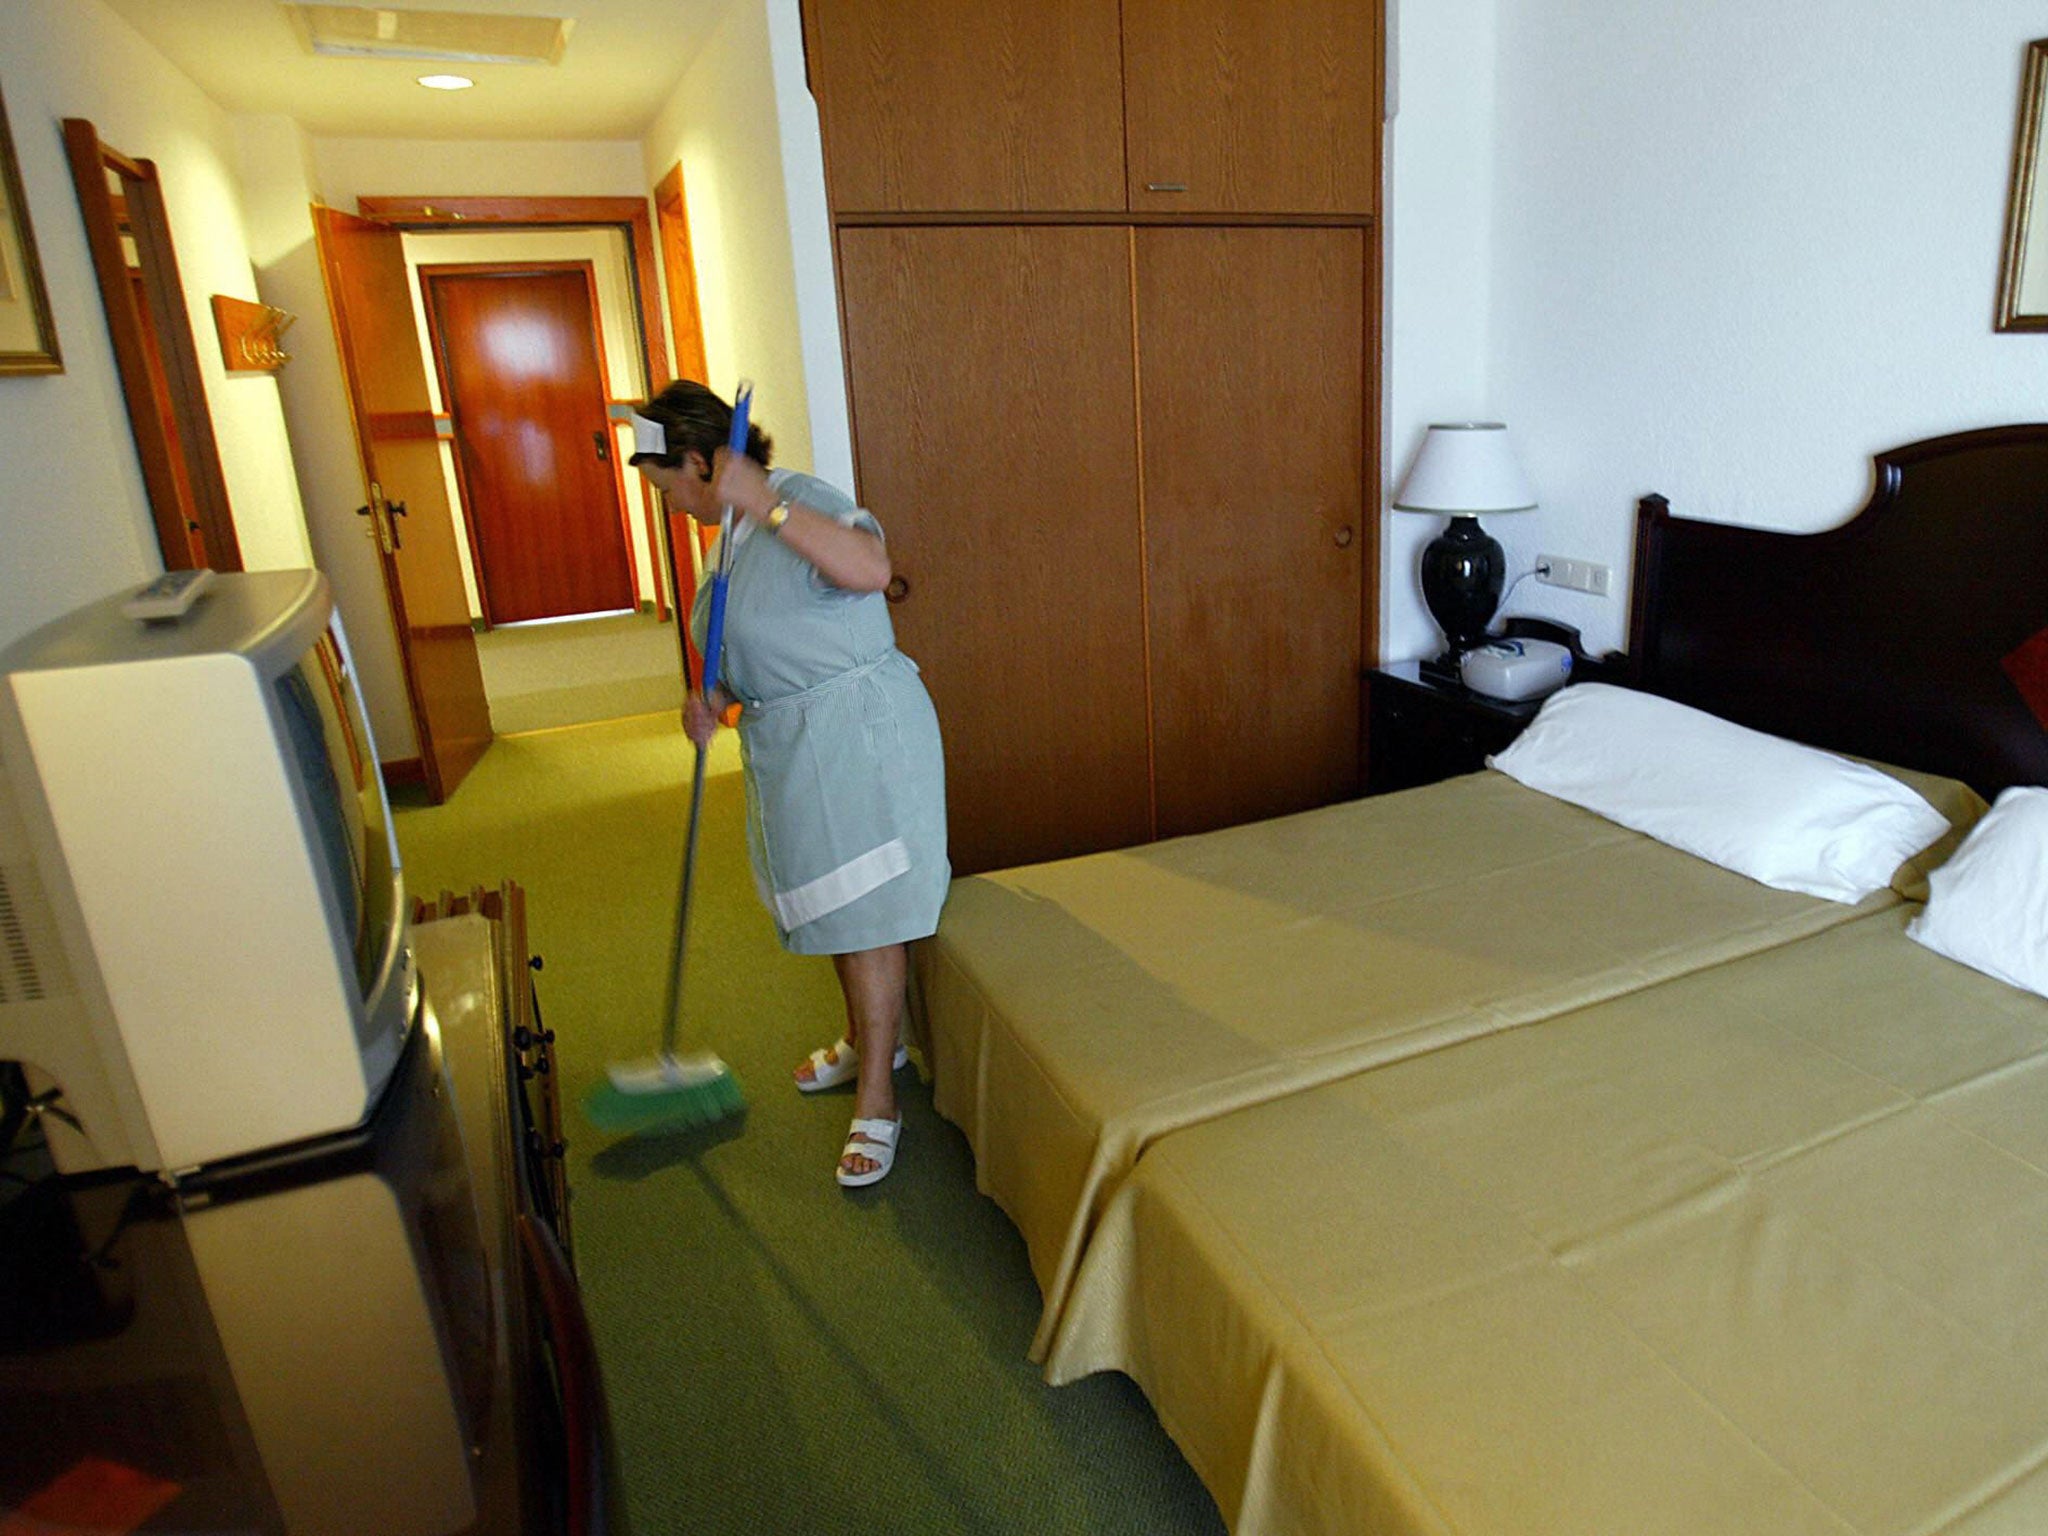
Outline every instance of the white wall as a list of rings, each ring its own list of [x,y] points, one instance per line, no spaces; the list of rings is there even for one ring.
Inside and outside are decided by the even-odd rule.
[[[1382,401],[1383,510],[1432,421],[1484,418],[1488,400],[1495,49],[1495,0],[1388,0],[1388,120],[1386,124],[1383,189],[1385,392]],[[1441,519],[1382,510],[1381,650],[1388,660],[1435,653],[1442,639],[1421,603],[1416,571],[1421,547],[1441,528]]]
[[[279,373],[280,394],[293,444],[296,471],[315,562],[329,578],[350,640],[369,721],[381,760],[412,759],[418,751],[399,649],[376,553],[353,510],[365,499],[349,406],[309,209],[320,196],[312,142],[291,118],[249,115],[236,121],[258,284],[263,300],[300,317],[284,341],[294,360]]]
[[[61,140],[61,118],[92,120],[104,141],[159,168],[205,387],[244,560],[251,568],[311,562],[276,385],[267,375],[228,376],[220,356],[208,295],[258,298],[244,232],[231,121],[99,0],[8,0],[0,9],[0,79],[65,365],[63,374],[0,380],[0,643],[122,585],[140,582],[162,568],[104,316]]]
[[[1527,583],[1513,606],[1578,622],[1595,646],[1623,642],[1634,499],[1663,491],[1681,515],[1803,531],[1839,524],[1867,499],[1871,452],[1954,430],[2048,416],[2048,337],[1991,330],[2025,42],[2048,31],[2048,14],[2030,0],[1931,8],[1917,0],[1718,0],[1690,6],[1644,6],[1632,0],[1497,0],[1499,94],[1494,146],[1489,369],[1480,393],[1513,427],[1543,508],[1497,528],[1525,568],[1537,551],[1595,559],[1615,568],[1616,596],[1601,601]]]
[[[786,176],[782,112],[800,113],[778,76],[772,30],[788,50],[783,20],[772,29],[764,0],[740,0],[730,6],[644,141],[644,174],[651,185],[680,160],[702,316],[710,387],[729,399],[737,378],[751,378],[757,389],[757,421],[774,437],[776,462],[813,469],[851,487],[850,448],[830,445],[847,456],[843,465],[820,462],[816,455],[806,374],[807,350],[800,326],[798,282],[792,238],[791,200],[816,199],[816,209],[804,217],[806,238],[813,248],[822,231],[822,171],[809,191]],[[821,383],[841,400],[838,409],[843,422],[843,377],[837,365],[835,336],[833,368]],[[806,251],[806,293],[815,295],[815,249]],[[769,0],[794,12],[789,0]]]
[[[783,165],[794,275],[796,314],[809,409],[813,472],[852,493],[855,484],[851,430],[839,318],[835,263],[817,109],[808,87],[799,0],[765,0]]]
[[[328,205],[354,213],[358,196],[482,197],[497,196],[544,197],[646,197],[637,145],[618,141],[449,141],[317,137],[312,140],[313,161],[320,189]]]

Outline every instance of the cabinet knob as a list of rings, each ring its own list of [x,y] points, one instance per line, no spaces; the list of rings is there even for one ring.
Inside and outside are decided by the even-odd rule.
[[[885,600],[892,604],[901,604],[906,598],[910,589],[907,579],[900,574],[892,577],[884,590]]]
[[[1334,541],[1337,547],[1341,549],[1350,547],[1354,540],[1355,535],[1353,527],[1348,524],[1340,527],[1334,535]]]

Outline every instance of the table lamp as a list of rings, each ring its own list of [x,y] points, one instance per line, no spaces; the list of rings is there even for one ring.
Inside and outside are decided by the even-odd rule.
[[[1461,654],[1481,643],[1501,598],[1506,564],[1502,545],[1478,526],[1477,514],[1531,510],[1537,500],[1515,457],[1501,422],[1433,423],[1392,503],[1396,510],[1450,515],[1448,525],[1421,551],[1420,580],[1425,603],[1445,637],[1446,649],[1438,658],[1421,663],[1424,673],[1456,681]]]

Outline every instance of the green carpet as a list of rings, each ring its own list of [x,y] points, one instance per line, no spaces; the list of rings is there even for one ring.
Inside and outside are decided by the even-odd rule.
[[[831,1175],[851,1112],[850,1089],[803,1097],[789,1084],[792,1065],[842,1032],[843,1016],[829,961],[783,954],[754,893],[743,846],[742,786],[728,735],[722,737],[708,782],[686,992],[685,1043],[710,1044],[736,1069],[750,1099],[745,1118],[699,1133],[608,1142],[569,1112],[574,1257],[601,1357],[635,1536],[693,1532],[1222,1532],[1217,1510],[1132,1383],[1116,1374],[1050,1389],[1024,1357],[1040,1303],[1019,1235],[998,1208],[975,1192],[971,1154],[911,1070],[899,1075],[904,1147],[893,1176],[868,1191],[842,1192]],[[526,887],[545,1023],[555,1030],[567,1104],[575,1105],[609,1059],[646,1055],[658,1043],[663,976],[688,800],[690,751],[671,715],[501,738],[445,807],[400,803],[396,824],[409,886],[422,895],[513,878]]]

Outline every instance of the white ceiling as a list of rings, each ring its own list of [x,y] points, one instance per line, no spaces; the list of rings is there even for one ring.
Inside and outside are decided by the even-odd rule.
[[[562,61],[554,65],[460,64],[315,56],[307,51],[276,0],[105,0],[109,5],[228,112],[288,115],[316,136],[447,139],[639,139],[668,100],[691,58],[734,0],[375,0],[380,8],[568,17],[574,22]],[[474,78],[475,88],[456,92],[431,91],[416,84],[418,75],[454,71]]]

